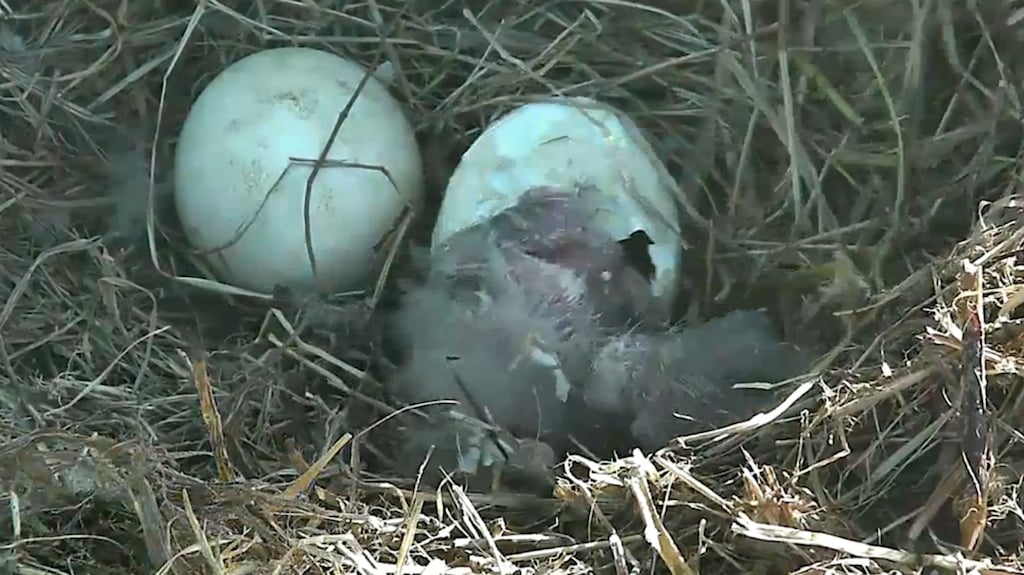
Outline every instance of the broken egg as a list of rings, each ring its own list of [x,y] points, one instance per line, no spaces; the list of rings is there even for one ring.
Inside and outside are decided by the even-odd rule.
[[[416,206],[423,193],[422,160],[412,127],[401,106],[376,77],[369,78],[343,122],[310,189],[308,200],[308,242],[306,231],[307,181],[341,114],[368,72],[360,65],[333,54],[315,49],[290,47],[265,50],[246,57],[227,67],[203,90],[189,112],[177,144],[174,174],[176,206],[187,238],[222,279],[243,288],[268,293],[280,286],[303,292],[333,292],[362,287],[374,262],[374,251],[407,206]],[[317,265],[315,275],[308,251]]]
[[[463,155],[448,184],[432,237],[432,248],[437,248],[458,232],[483,222],[516,203],[519,197],[532,189],[543,187],[591,190],[583,198],[590,224],[622,242],[640,237],[646,250],[645,274],[649,276],[652,295],[666,301],[675,299],[683,245],[679,229],[676,185],[646,139],[633,121],[615,108],[587,98],[558,98],[527,104],[508,113],[489,126]]]

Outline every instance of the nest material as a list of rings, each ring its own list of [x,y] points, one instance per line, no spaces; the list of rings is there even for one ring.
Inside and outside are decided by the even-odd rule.
[[[3,562],[20,572],[465,572],[647,570],[687,573],[873,572],[962,567],[1007,573],[1020,563],[1021,377],[1020,315],[1022,226],[1018,195],[1020,10],[1010,3],[727,1],[717,3],[543,2],[148,2],[46,0],[0,3],[0,121],[0,405],[4,419],[0,464],[5,490]],[[169,170],[174,137],[195,94],[225,65],[257,49],[299,44],[339,52],[388,74],[420,131],[436,193],[458,155],[490,119],[516,105],[549,94],[597,97],[626,111],[644,128],[684,191],[693,308],[701,317],[742,305],[771,307],[789,328],[835,345],[822,361],[823,375],[781,386],[778,409],[748,422],[608,463],[570,456],[551,499],[511,494],[469,494],[453,483],[436,493],[417,493],[413,483],[373,476],[363,462],[389,456],[375,440],[375,422],[396,413],[376,380],[378,349],[364,325],[381,299],[268,306],[171,281],[166,276],[200,276],[165,210],[146,222],[146,242],[132,244],[130,205],[160,206],[158,184]],[[137,162],[154,173],[145,189],[123,181],[139,167],[118,162]],[[143,152],[123,155],[120,140],[148,142]]]

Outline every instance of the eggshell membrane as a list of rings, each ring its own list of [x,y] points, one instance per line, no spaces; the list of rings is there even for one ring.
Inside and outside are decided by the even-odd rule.
[[[363,66],[326,52],[305,48],[278,48],[255,53],[229,66],[205,88],[192,107],[178,140],[174,173],[176,205],[185,233],[195,248],[205,251],[229,245],[206,257],[222,279],[248,289],[269,292],[279,285],[301,291],[329,292],[361,287],[371,266],[374,247],[390,229],[406,205],[417,206],[423,195],[422,161],[413,130],[401,106],[380,82],[371,78],[352,107],[327,156],[327,160],[385,167],[398,188],[378,169],[322,166],[313,185],[310,206],[310,228],[317,269],[315,282],[307,253],[304,224],[304,202],[311,165],[327,142],[338,117],[366,73]],[[307,160],[289,167],[290,159]]]
[[[572,187],[591,183],[596,189],[596,200],[587,204],[593,211],[594,223],[617,239],[625,239],[638,230],[645,232],[654,243],[648,250],[655,268],[651,291],[658,297],[673,298],[677,287],[682,254],[675,184],[637,126],[627,117],[613,107],[585,98],[550,99],[524,105],[507,114],[486,129],[463,156],[448,185],[433,233],[431,245],[435,248],[459,231],[481,222],[514,204],[522,193],[539,186]]]

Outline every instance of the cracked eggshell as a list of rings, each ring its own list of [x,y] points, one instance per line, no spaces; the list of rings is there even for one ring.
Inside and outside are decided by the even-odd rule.
[[[588,183],[597,190],[587,209],[593,209],[596,224],[617,239],[624,239],[641,230],[654,242],[648,249],[655,270],[651,290],[656,297],[672,300],[675,296],[680,270],[683,244],[679,230],[676,185],[640,130],[628,117],[611,106],[584,98],[561,98],[527,104],[510,112],[488,127],[463,156],[447,187],[433,234],[432,246],[436,248],[455,233],[486,220],[514,203],[527,190],[541,186],[569,188]]]
[[[306,181],[337,120],[367,71],[360,65],[330,53],[306,48],[281,48],[262,51],[239,60],[221,72],[201,93],[186,119],[177,144],[174,175],[176,206],[186,234],[195,248],[203,252],[224,248],[204,256],[222,280],[247,289],[268,293],[279,285],[300,291],[331,292],[362,287],[372,263],[374,247],[390,229],[406,205],[416,206],[423,194],[422,160],[412,127],[401,106],[375,77],[368,81],[345,120],[326,159],[385,168],[395,184],[379,169],[325,165],[319,172],[313,186],[310,204],[310,229],[318,276],[315,281],[306,249],[304,211]],[[290,159],[307,160],[306,164],[290,164]]]

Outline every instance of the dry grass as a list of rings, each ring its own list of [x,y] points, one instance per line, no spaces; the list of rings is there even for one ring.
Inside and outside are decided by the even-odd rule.
[[[586,0],[574,2],[231,1],[0,0],[0,382],[3,569],[13,573],[467,573],[471,572],[872,573],[963,569],[991,573],[1014,573],[1024,555],[1020,495],[1024,409],[1022,317],[1024,227],[1018,194],[1022,6],[937,0],[645,2]],[[387,444],[372,426],[393,409],[372,375],[381,359],[365,320],[374,310],[356,300],[295,304],[215,294],[180,279],[199,275],[167,212],[159,209],[175,134],[194,95],[223,65],[257,49],[292,44],[331,50],[389,69],[420,130],[434,192],[482,125],[514,105],[551,93],[597,96],[629,112],[645,129],[685,191],[694,313],[705,315],[740,304],[770,306],[793,330],[829,343],[820,374],[779,388],[780,409],[727,429],[607,463],[570,456],[551,500],[510,494],[468,494],[455,485],[424,493],[410,481],[379,476],[362,462],[387,460]]]

